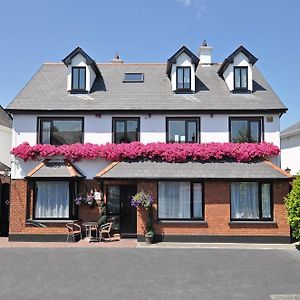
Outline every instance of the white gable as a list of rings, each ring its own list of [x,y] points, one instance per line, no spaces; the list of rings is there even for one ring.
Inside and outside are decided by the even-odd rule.
[[[248,67],[248,90],[252,92],[253,90],[252,68],[252,66],[249,62],[248,57],[246,56],[241,52],[235,56],[234,61],[233,63],[230,63],[226,69],[223,74],[225,81],[229,90],[232,91],[234,90],[234,67],[237,66],[244,67]]]
[[[176,68],[180,66],[187,67],[191,67],[191,89],[194,93],[195,91],[195,64],[192,64],[191,62],[191,58],[184,52],[179,56],[177,58],[176,64],[173,64],[171,70],[171,75],[172,91],[176,91],[176,79],[177,81],[176,74]]]

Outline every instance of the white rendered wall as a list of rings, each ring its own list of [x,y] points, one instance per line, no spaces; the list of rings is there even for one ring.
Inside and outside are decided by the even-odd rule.
[[[76,56],[72,58],[71,63],[68,67],[67,84],[67,90],[70,91],[72,90],[72,67],[86,67],[86,90],[89,92],[94,82],[96,76],[94,72],[91,67],[86,64],[86,60],[85,59],[81,54],[77,54]]]
[[[191,63],[191,59],[186,53],[182,53],[177,59],[176,64],[173,64],[171,70],[171,79],[172,91],[176,91],[176,82],[177,78],[176,73],[176,68],[180,66],[185,67],[191,67],[191,90],[194,91],[195,91],[195,65]]]
[[[234,90],[234,66],[247,67],[248,67],[248,89],[249,91],[253,91],[252,71],[252,67],[249,63],[248,59],[244,54],[240,52],[234,59],[234,62],[228,65],[227,69],[224,71],[223,76],[229,90],[232,91]]]
[[[213,142],[229,142],[229,116],[236,117],[237,115],[214,114],[190,115],[183,115],[140,115],[140,140],[142,143],[159,142],[166,142],[166,117],[200,117],[200,140],[202,143]],[[99,116],[93,115],[84,115],[84,142],[88,143],[103,144],[112,142],[112,117],[132,117],[132,115],[103,115]],[[37,116],[31,115],[14,115],[13,146],[14,147],[28,141],[31,146],[37,143]],[[264,136],[264,141],[272,143],[280,147],[280,123],[278,115],[264,115]],[[96,164],[95,161],[83,161],[77,164],[87,178],[93,178],[97,172],[101,170],[100,166],[104,166],[107,162],[98,160]],[[37,163],[19,161],[20,168],[12,167],[12,178],[21,178],[29,172]],[[267,122],[266,116],[273,117],[273,122]],[[275,164],[280,164],[279,157],[273,160]],[[247,117],[251,116],[256,117],[263,116],[263,115],[243,115]],[[77,114],[72,117],[77,117]]]
[[[0,162],[1,162],[10,167],[12,158],[10,153],[12,146],[11,148],[12,142],[12,129],[5,127],[0,125]]]
[[[300,133],[298,133],[298,134],[284,138],[281,139],[281,168],[284,169],[288,168],[291,169],[291,174],[296,175],[299,171],[300,173]]]

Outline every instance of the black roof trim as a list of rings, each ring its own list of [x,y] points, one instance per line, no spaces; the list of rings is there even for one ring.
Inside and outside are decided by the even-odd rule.
[[[50,115],[69,114],[73,115],[76,114],[83,114],[92,113],[101,115],[102,114],[124,114],[128,115],[128,114],[132,115],[141,114],[159,114],[163,113],[174,114],[195,114],[199,113],[204,114],[222,114],[226,113],[231,114],[251,114],[274,113],[284,113],[289,109],[285,108],[279,109],[273,108],[275,109],[251,109],[253,110],[232,109],[228,110],[224,109],[197,110],[193,109],[187,110],[180,109],[176,110],[175,109],[165,110],[160,109],[154,110],[122,110],[97,110],[93,109],[89,110],[85,109],[79,110],[69,109],[71,110],[36,110],[8,109],[6,110],[13,114],[46,114]]]
[[[178,57],[179,56],[183,53],[186,53],[191,59],[192,64],[195,64],[195,71],[199,63],[199,57],[198,57],[185,46],[182,46],[174,55],[167,60],[167,65],[166,74],[170,75],[171,69],[172,64],[175,64]]]
[[[101,75],[101,73],[96,63],[82,48],[78,46],[77,48],[73,50],[70,54],[65,57],[62,61],[66,66],[70,65],[71,63],[72,58],[78,54],[81,54],[86,60],[87,65],[90,65],[94,71],[96,75]]]
[[[218,71],[217,71],[219,75],[222,75],[230,63],[233,63],[235,57],[241,52],[246,56],[251,64],[254,65],[258,59],[243,46],[241,45],[231,54],[224,60],[220,67]]]

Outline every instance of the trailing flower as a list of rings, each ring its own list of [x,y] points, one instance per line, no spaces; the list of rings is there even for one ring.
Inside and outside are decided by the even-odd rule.
[[[280,151],[278,147],[270,143],[263,142],[258,144],[254,143],[205,143],[201,144],[193,143],[188,143],[184,144],[176,143],[171,144],[158,142],[154,143],[143,144],[139,142],[134,142],[126,144],[120,144],[108,143],[103,145],[91,144],[77,144],[57,146],[51,145],[43,145],[39,144],[31,146],[26,142],[12,149],[11,153],[25,161],[30,160],[36,160],[40,158],[50,158],[56,156],[64,157],[64,158],[78,161],[83,159],[88,160],[93,160],[98,158],[102,158],[111,161],[138,160],[148,160],[172,162],[201,161],[231,159],[240,162],[246,162],[254,159],[274,156],[278,155]]]
[[[139,208],[137,207],[141,206],[147,209],[151,207],[153,203],[154,199],[151,193],[147,193],[143,191],[141,191],[133,196],[130,201],[130,204],[134,207]]]

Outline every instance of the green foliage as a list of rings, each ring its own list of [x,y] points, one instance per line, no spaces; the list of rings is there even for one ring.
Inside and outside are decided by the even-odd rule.
[[[289,223],[292,228],[292,233],[293,237],[299,240],[300,240],[300,174],[298,174],[296,178],[293,182],[293,186],[291,191],[285,199],[285,204],[287,209],[288,215],[288,219]]]

